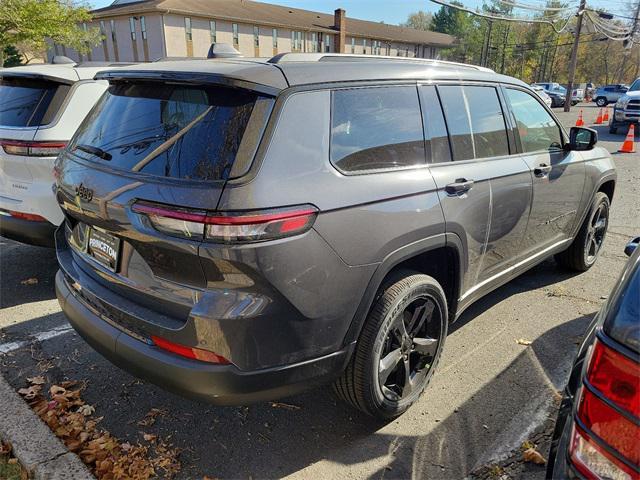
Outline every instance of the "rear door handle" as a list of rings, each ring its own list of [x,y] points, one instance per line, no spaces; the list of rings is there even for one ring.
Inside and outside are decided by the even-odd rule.
[[[445,190],[448,195],[453,196],[460,195],[467,192],[472,188],[474,184],[474,180],[468,180],[464,178],[459,179],[455,179],[457,180],[453,183],[449,184],[445,186]]]
[[[534,168],[534,175],[537,177],[543,177],[549,174],[549,173],[552,169],[552,167],[546,164],[540,164],[538,167]]]

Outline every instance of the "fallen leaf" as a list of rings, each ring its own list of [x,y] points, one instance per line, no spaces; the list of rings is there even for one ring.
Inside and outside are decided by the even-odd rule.
[[[80,413],[85,416],[89,416],[93,414],[95,412],[95,408],[93,406],[85,404],[86,405],[82,405],[78,408],[77,412]]]
[[[31,400],[35,398],[40,392],[42,388],[41,385],[32,385],[31,387],[19,389],[18,392],[21,395],[27,400]]]
[[[42,376],[37,376],[33,377],[27,377],[27,381],[33,385],[41,385],[45,383],[45,378]]]
[[[278,402],[272,402],[271,405],[274,408],[281,408],[289,410],[298,410],[302,407],[295,405]]]
[[[34,277],[32,277],[21,281],[20,283],[23,285],[34,285],[38,284],[38,279]]]
[[[546,463],[546,459],[534,448],[529,448],[523,452],[523,457],[524,461],[542,465]]]
[[[54,397],[59,395],[63,395],[66,393],[66,389],[62,387],[57,385],[54,385],[50,387],[49,391],[51,396]]]
[[[144,440],[149,442],[153,442],[156,440],[157,436],[154,434],[144,433],[143,436]]]
[[[532,344],[532,341],[527,340],[522,338],[518,339],[516,341],[517,344],[528,346]]]

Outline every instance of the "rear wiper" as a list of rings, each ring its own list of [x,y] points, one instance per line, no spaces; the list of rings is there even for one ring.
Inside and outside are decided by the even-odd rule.
[[[108,161],[112,160],[112,155],[101,148],[83,144],[77,144],[74,149],[77,149],[93,155]]]

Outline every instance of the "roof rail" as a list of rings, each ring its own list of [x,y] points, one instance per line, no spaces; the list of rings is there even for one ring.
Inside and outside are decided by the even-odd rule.
[[[268,63],[277,64],[291,62],[321,62],[325,61],[344,62],[361,62],[392,61],[419,63],[434,65],[448,66],[462,68],[468,68],[487,72],[496,73],[491,69],[475,65],[440,60],[419,58],[401,57],[373,55],[330,53],[281,53],[268,60]]]

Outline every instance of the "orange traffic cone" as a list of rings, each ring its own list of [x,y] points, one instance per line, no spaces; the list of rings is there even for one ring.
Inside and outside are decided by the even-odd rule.
[[[619,151],[617,152],[624,153],[635,153],[635,144],[634,137],[635,131],[634,124],[631,124],[627,135]]]
[[[608,122],[609,120],[609,113],[608,106],[606,106],[605,109],[603,118],[603,122]]]
[[[603,122],[603,112],[602,107],[599,111],[597,118],[595,122],[595,125],[601,125]]]
[[[582,108],[579,112],[579,115],[577,120],[575,126],[580,127],[580,126],[584,126],[583,115],[583,113]]]

